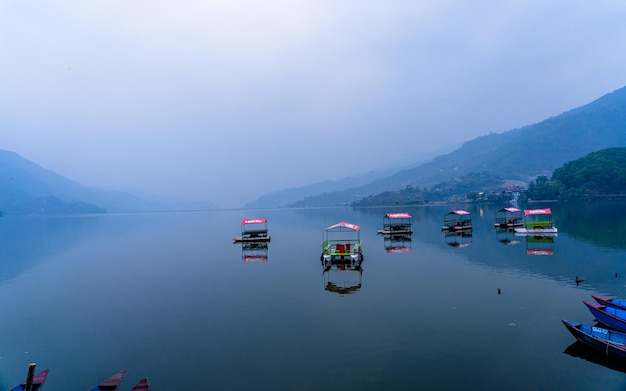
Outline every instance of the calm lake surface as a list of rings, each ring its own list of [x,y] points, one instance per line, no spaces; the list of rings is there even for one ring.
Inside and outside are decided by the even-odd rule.
[[[525,208],[551,207],[560,234],[552,241],[534,241],[494,230],[495,211],[505,205],[456,205],[403,208],[353,208],[155,213],[72,217],[1,217],[0,226],[0,390],[7,390],[24,380],[29,362],[37,362],[37,370],[50,369],[45,391],[86,390],[121,369],[127,370],[121,390],[128,391],[141,377],[149,377],[154,390],[416,390],[553,390],[623,390],[626,386],[626,364],[605,359],[580,348],[559,320],[568,319],[594,324],[594,318],[582,303],[593,293],[626,298],[626,203],[580,203],[521,205]],[[361,225],[364,260],[361,271],[333,270],[324,274],[320,261],[322,229],[342,220]],[[244,262],[242,247],[232,239],[240,234],[241,218],[266,217],[271,237],[266,262]],[[385,239],[376,233],[386,212],[407,211],[413,215],[414,235],[405,252],[387,252]],[[471,210],[474,224],[471,237],[446,237],[440,230],[445,212],[458,207]],[[585,280],[577,286],[576,275]]]

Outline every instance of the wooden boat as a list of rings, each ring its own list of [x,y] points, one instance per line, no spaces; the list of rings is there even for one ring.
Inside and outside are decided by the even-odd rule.
[[[494,228],[511,229],[523,226],[523,217],[522,210],[518,208],[511,207],[507,207],[496,211],[495,216],[495,221]]]
[[[541,209],[528,209],[524,210],[524,226],[520,227],[514,228],[515,232],[522,235],[538,235],[545,236],[549,235],[556,236],[558,232],[557,228],[554,225],[552,219],[552,213],[550,208],[545,208]]]
[[[626,311],[626,300],[614,298],[610,298],[602,296],[596,295],[592,295],[593,299],[600,304],[605,306],[618,308]]]
[[[241,222],[241,236],[234,238],[234,243],[245,242],[269,242],[271,238],[268,233],[267,224],[266,218],[244,218]]]
[[[412,222],[411,224],[412,216],[407,212],[403,212],[399,213],[387,213],[383,218],[383,229],[377,231],[377,234],[386,235],[410,235],[413,233],[412,228]]]
[[[579,341],[597,350],[604,351],[607,356],[611,356],[622,359],[626,359],[626,334],[624,333],[603,328],[584,324],[577,322],[566,320],[562,320],[563,323],[573,336]]]
[[[451,231],[470,230],[473,228],[472,225],[471,214],[469,211],[461,210],[454,210],[444,215],[444,223],[442,227],[442,231]]]
[[[123,378],[125,374],[125,370],[122,370],[105,380],[100,383],[96,386],[90,389],[89,391],[117,391],[119,388]]]
[[[322,251],[321,258],[322,262],[329,262],[349,260],[352,262],[361,262],[363,258],[361,246],[360,229],[358,225],[346,222],[340,222],[328,227],[323,230],[321,247]]]
[[[37,391],[41,390],[46,380],[47,376],[49,372],[49,369],[45,369],[32,377],[32,384],[31,391]],[[27,381],[20,384],[11,389],[11,391],[25,391],[27,386],[28,378]]]
[[[585,301],[583,302],[588,308],[594,316],[597,321],[607,326],[626,333],[626,310]]]
[[[151,391],[151,387],[149,382],[147,378],[143,378],[145,379],[141,379],[130,391]]]

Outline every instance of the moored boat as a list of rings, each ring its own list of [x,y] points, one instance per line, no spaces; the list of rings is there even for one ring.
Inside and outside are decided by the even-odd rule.
[[[241,236],[234,238],[234,243],[249,242],[269,242],[271,238],[268,232],[267,223],[267,218],[244,218],[241,222]]]
[[[148,379],[146,378],[142,379],[129,391],[151,391],[151,387]]]
[[[398,213],[387,213],[383,218],[383,229],[377,231],[378,234],[385,235],[411,235],[413,231],[412,230],[412,222],[411,224],[412,216],[407,212],[402,212]]]
[[[540,235],[545,236],[549,235],[556,236],[558,232],[557,228],[554,226],[552,218],[552,213],[550,208],[545,208],[541,209],[528,209],[524,210],[524,222],[523,227],[514,228],[515,232],[522,235]]]
[[[324,262],[342,261],[349,260],[353,262],[361,262],[363,258],[361,246],[360,231],[359,225],[354,224],[343,221],[323,229],[323,239],[321,245],[322,249],[321,260]]]
[[[496,211],[495,216],[495,228],[510,229],[523,226],[523,217],[522,210],[518,208],[512,207],[507,207]]]
[[[103,381],[96,386],[90,389],[89,391],[117,391],[119,388],[125,374],[125,370],[122,370],[117,373]]]
[[[26,381],[18,385],[11,389],[11,391],[22,391],[26,390],[27,385],[33,391],[37,391],[41,390],[47,378],[48,372],[49,374],[49,369],[46,369],[33,376],[32,375],[33,372],[30,372],[28,376]],[[29,385],[28,377],[32,376],[32,380]],[[34,366],[33,369],[34,371]]]
[[[468,230],[472,230],[473,226],[472,225],[471,213],[469,211],[461,210],[453,210],[444,215],[444,223],[442,227],[442,231],[451,231]]]
[[[605,296],[596,295],[592,295],[593,299],[600,304],[605,306],[618,308],[624,310],[626,310],[626,300],[622,299],[603,297]]]
[[[621,309],[590,302],[584,300],[583,302],[594,316],[597,321],[607,326],[626,333],[626,310]]]
[[[606,355],[616,357],[622,359],[626,359],[626,334],[621,332],[616,331],[567,320],[561,320],[570,333],[579,341],[595,349],[604,351]]]

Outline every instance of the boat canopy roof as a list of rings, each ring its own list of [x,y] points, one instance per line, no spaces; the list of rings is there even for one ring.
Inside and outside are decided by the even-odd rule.
[[[242,225],[253,224],[263,224],[267,223],[266,218],[250,218],[246,219],[244,218],[241,223]]]
[[[340,222],[338,223],[333,225],[326,228],[325,227],[325,231],[327,231],[338,228],[346,228],[355,231],[359,231],[360,229],[359,225],[354,224],[346,222]]]
[[[528,209],[524,210],[524,214],[527,215],[551,215],[551,211],[550,208],[545,208],[541,209]]]
[[[412,216],[407,212],[401,212],[399,213],[387,213],[385,216],[385,217],[390,219],[394,219],[411,218]]]
[[[470,213],[469,211],[461,210],[454,210],[448,213],[449,214],[465,215],[469,215]]]
[[[508,212],[512,213],[521,212],[521,209],[513,207],[506,207],[499,210],[497,211],[500,212]]]

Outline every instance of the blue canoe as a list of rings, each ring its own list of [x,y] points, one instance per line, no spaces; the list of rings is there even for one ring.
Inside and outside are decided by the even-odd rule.
[[[622,299],[615,298],[611,298],[597,295],[592,295],[592,298],[597,302],[602,305],[608,306],[609,307],[613,307],[625,310],[626,312],[626,300]]]
[[[33,379],[32,391],[37,391],[41,390],[46,380],[49,370],[45,369],[34,376]],[[11,389],[11,391],[24,391],[26,388],[26,384],[25,382]]]
[[[626,310],[622,309],[590,302],[584,301],[583,302],[588,308],[594,316],[597,321],[605,325],[623,332],[626,332]]]
[[[123,377],[125,373],[125,370],[121,370],[121,371],[103,381],[96,386],[90,389],[90,391],[117,391],[122,381]]]
[[[626,334],[620,332],[567,320],[562,320],[563,323],[573,336],[579,341],[591,347],[604,352],[606,356],[610,356],[622,359],[626,359]]]

